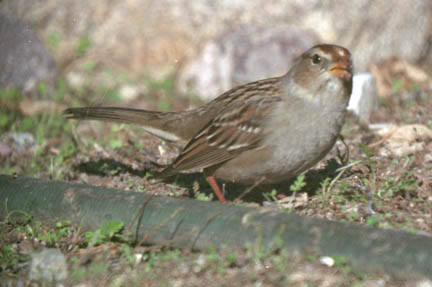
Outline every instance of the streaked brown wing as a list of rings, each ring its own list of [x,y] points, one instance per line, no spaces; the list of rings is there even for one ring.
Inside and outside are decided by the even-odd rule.
[[[185,147],[174,163],[163,172],[166,175],[171,175],[181,170],[185,170],[195,168],[204,168],[224,162],[231,159],[246,150],[256,148],[263,137],[262,124],[268,115],[270,110],[275,102],[280,101],[280,98],[274,95],[266,97],[251,97],[246,99],[246,102],[238,102],[233,103],[218,116],[211,121],[201,130],[197,134]]]

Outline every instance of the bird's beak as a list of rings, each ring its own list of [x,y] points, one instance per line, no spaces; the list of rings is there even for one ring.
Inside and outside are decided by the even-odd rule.
[[[330,73],[339,78],[344,79],[348,79],[353,76],[352,75],[352,64],[350,60],[346,58],[340,58],[336,63],[332,64],[328,70]]]

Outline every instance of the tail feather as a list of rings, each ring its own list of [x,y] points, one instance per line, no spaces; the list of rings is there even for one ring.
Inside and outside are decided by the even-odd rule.
[[[68,108],[63,113],[66,118],[72,119],[98,120],[124,123],[128,123],[140,125],[147,131],[167,141],[178,141],[182,139],[175,131],[170,123],[174,121],[176,113],[170,112],[159,112],[128,108],[112,107],[82,107],[80,108]]]
[[[102,120],[118,122],[123,123],[131,123],[135,124],[144,125],[151,121],[160,120],[169,116],[174,113],[168,113],[135,109],[130,108],[108,107],[83,107],[81,108],[70,108],[66,109],[63,113],[66,118],[73,119],[77,119]]]

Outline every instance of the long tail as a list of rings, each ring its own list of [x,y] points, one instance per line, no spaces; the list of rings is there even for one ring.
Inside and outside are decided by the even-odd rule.
[[[178,113],[170,112],[160,112],[127,108],[113,107],[83,107],[79,108],[68,108],[63,113],[67,119],[74,119],[98,120],[124,123],[128,123],[141,125],[145,130],[165,140],[174,142],[184,140],[181,134],[177,132],[182,130],[179,127],[179,123],[177,120]]]

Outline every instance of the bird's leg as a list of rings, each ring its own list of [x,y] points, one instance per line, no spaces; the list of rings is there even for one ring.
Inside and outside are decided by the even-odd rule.
[[[214,176],[209,176],[207,177],[206,178],[207,182],[208,182],[216,195],[221,203],[225,203],[226,201],[226,200],[216,181]]]
[[[338,157],[342,165],[342,166],[346,165],[349,159],[349,155],[350,155],[349,151],[349,147],[344,140],[344,138],[341,134],[339,137],[339,139],[343,144],[345,148],[345,152],[344,155],[342,155],[338,147],[337,150]]]

